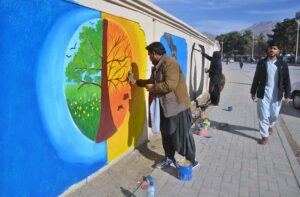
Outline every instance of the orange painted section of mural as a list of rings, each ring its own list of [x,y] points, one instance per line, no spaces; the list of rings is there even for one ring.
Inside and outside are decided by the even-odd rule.
[[[127,74],[131,69],[132,53],[131,44],[128,38],[128,34],[124,31],[120,25],[110,20],[107,27],[107,68],[108,68],[107,72],[109,88],[110,102],[111,110],[114,123],[118,128],[121,125],[128,110],[129,106],[129,99],[131,99],[131,88],[127,78],[128,74]]]
[[[138,23],[126,19],[103,13],[102,17],[108,21],[107,34],[107,71],[110,102],[112,117],[117,130],[107,141],[108,159],[109,162],[113,160],[135,145],[143,132],[146,119],[146,111],[145,92],[142,88],[138,88],[134,85],[129,85],[127,77],[128,71],[132,70],[136,78],[146,78],[146,66],[147,54],[145,49],[146,45],[145,36]]]

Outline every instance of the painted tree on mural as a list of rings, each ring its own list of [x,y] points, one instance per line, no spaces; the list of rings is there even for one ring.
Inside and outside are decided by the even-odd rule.
[[[128,109],[128,101],[130,98],[130,86],[127,79],[127,74],[130,69],[131,61],[131,46],[127,35],[118,24],[111,21],[103,20],[98,20],[96,27],[83,27],[79,37],[80,41],[80,46],[72,61],[67,65],[66,72],[67,81],[75,84],[79,98],[72,102],[68,102],[70,111],[75,122],[82,132],[86,134],[91,140],[99,142],[107,139],[113,134],[123,121]],[[82,118],[84,115],[79,113],[81,109],[87,106],[93,106],[88,103],[98,101],[98,105],[88,111],[90,115],[95,114],[87,119]],[[98,100],[88,98],[91,94],[99,96]],[[92,92],[87,96],[87,92]],[[95,115],[96,112],[100,115]]]
[[[101,116],[100,126],[96,141],[101,141],[106,139],[113,134],[115,130],[114,127],[118,128],[120,126],[124,119],[129,107],[129,100],[131,96],[130,86],[128,82],[127,75],[128,71],[130,70],[132,54],[131,46],[127,35],[120,25],[114,22],[110,21],[104,20],[103,25],[104,23],[103,48],[104,48],[103,53],[104,56],[103,61],[103,68],[102,72],[107,74],[107,80],[105,79],[106,75],[103,75],[102,84],[102,101],[107,100],[110,102],[109,109],[105,108],[106,106],[102,105],[102,113],[105,112],[105,116]],[[113,125],[111,125],[107,122],[113,119]],[[110,94],[105,94],[106,91]],[[111,119],[108,117],[111,116]]]
[[[127,36],[116,24],[110,23],[108,29],[109,30],[111,30],[109,35],[108,36],[108,44],[107,49],[108,51],[107,58],[108,76],[109,86],[118,89],[122,86],[126,85],[128,84],[127,75],[129,68],[130,70],[131,56],[131,48],[130,43]]]
[[[78,48],[77,52],[74,53],[72,59],[67,65],[65,75],[68,83],[65,87],[65,92],[69,110],[74,122],[83,134],[93,141],[95,141],[98,131],[101,113],[101,98],[100,96],[101,92],[102,58],[102,34],[103,24],[101,20],[98,20],[95,27],[89,26],[83,26],[80,32],[77,43],[76,41],[69,50],[69,52]],[[66,57],[71,58],[71,54]]]
[[[86,85],[92,85],[100,87],[102,60],[102,22],[99,20],[95,28],[91,27],[83,27],[82,31],[80,34],[80,46],[72,61],[68,65],[66,69],[66,73],[67,81],[71,82],[75,82],[76,84],[80,84],[77,89],[79,89]]]

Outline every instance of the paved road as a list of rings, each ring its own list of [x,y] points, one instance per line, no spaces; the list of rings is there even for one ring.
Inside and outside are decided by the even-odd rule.
[[[282,104],[281,114],[280,112],[280,117],[291,135],[292,139],[298,144],[293,146],[298,150],[293,150],[297,152],[299,152],[299,157],[300,155],[300,123],[299,125],[300,117],[300,110],[295,109],[292,104],[292,102],[287,105]],[[290,76],[291,80],[291,84],[300,81],[300,66],[289,66]],[[254,73],[256,65],[254,64],[244,64],[243,72],[242,72],[247,78],[252,80]],[[229,64],[229,68],[232,69],[238,66],[238,65],[233,64]],[[224,65],[224,66],[226,70],[226,65]]]
[[[287,105],[282,104],[281,114],[282,115],[280,115],[293,139],[297,144],[299,148],[300,142],[300,123],[299,125],[300,117],[300,110],[295,109],[292,105],[292,102]],[[291,81],[291,83],[294,83],[300,81],[300,66],[289,66],[290,75]],[[252,78],[254,74],[255,68],[256,65],[252,64],[245,64],[244,68],[243,73],[248,78]],[[231,64],[230,67],[235,67],[238,65]]]
[[[173,168],[162,170],[155,169],[152,174],[156,184],[157,191],[156,196],[209,196],[226,196],[230,197],[235,196],[300,196],[299,187],[299,166],[286,139],[280,124],[276,124],[275,131],[271,137],[269,143],[264,146],[257,143],[260,138],[256,113],[256,103],[251,100],[249,92],[255,66],[246,64],[241,71],[237,64],[233,63],[228,65],[223,66],[226,79],[226,84],[221,97],[220,107],[208,107],[207,114],[211,121],[211,125],[214,129],[209,133],[210,138],[195,136],[197,147],[197,157],[201,166],[193,171],[193,177],[192,181],[184,182],[177,179],[177,170]],[[220,123],[228,123],[229,127],[225,129],[219,129]],[[140,197],[146,194],[140,188],[135,194]],[[233,111],[229,112],[225,110],[227,106],[233,106]]]
[[[287,105],[283,104],[281,109],[280,116],[280,122],[285,132],[285,134],[294,153],[298,158],[299,164],[300,162],[300,114],[300,110],[295,109],[292,104],[292,102],[291,102]],[[300,81],[300,66],[289,66],[291,84]],[[254,73],[255,68],[255,64],[246,64],[245,67],[247,71],[247,77],[252,77]]]

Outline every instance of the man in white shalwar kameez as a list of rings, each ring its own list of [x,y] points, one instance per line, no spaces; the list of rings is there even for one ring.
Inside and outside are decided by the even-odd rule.
[[[271,42],[270,41],[268,49],[268,57],[258,62],[255,73],[253,81],[251,88],[251,97],[254,101],[257,96],[257,111],[259,123],[259,127],[260,133],[262,137],[261,144],[267,144],[269,135],[273,133],[273,128],[279,115],[280,110],[282,101],[283,93],[284,92],[285,101],[286,103],[290,101],[290,93],[291,89],[290,84],[290,80],[288,67],[286,63],[282,61],[277,59],[279,52],[279,47],[277,43]]]

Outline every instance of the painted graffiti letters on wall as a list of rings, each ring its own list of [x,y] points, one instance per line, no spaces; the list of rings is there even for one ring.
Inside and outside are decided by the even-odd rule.
[[[183,73],[186,78],[187,70],[187,44],[186,40],[182,38],[168,33],[164,33],[160,40],[164,46],[166,50],[167,55],[173,56],[176,60],[177,59],[181,67]]]
[[[201,50],[204,51],[205,53],[205,49],[202,45],[194,43],[192,46],[191,54],[190,71],[190,83],[189,87],[190,99],[193,100],[195,99],[202,94],[205,89],[206,91],[206,86],[208,83],[208,78],[204,76],[205,72],[205,58],[201,55]]]
[[[199,49],[200,47],[204,52],[205,50],[204,46],[194,43],[191,50],[190,71],[189,75],[190,79],[189,86],[189,90],[190,98],[193,100],[200,96],[206,88],[208,78],[204,76],[204,72],[205,60],[201,53]],[[187,45],[186,40],[177,36],[168,33],[164,33],[160,40],[163,44],[165,46],[167,54],[173,57],[179,61],[180,65],[185,77],[187,73]]]

